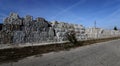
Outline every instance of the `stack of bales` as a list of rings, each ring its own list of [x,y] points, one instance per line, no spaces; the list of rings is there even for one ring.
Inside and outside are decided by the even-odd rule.
[[[22,26],[22,19],[21,18],[19,18],[18,14],[15,13],[11,13],[10,16],[4,19],[4,23],[3,23],[2,31],[1,32],[3,33],[1,35],[3,35],[3,37],[2,38],[3,40],[2,40],[2,43],[17,43],[17,42],[20,42],[19,40],[16,39],[16,38],[18,38],[18,35],[15,35],[18,34],[18,31],[20,31],[21,30],[21,26]],[[19,39],[21,39],[20,37]],[[20,34],[20,33],[19,33]],[[15,39],[14,39],[15,38]]]
[[[83,39],[87,37],[84,36],[85,32],[85,28],[81,25],[72,24],[61,22],[54,21],[53,23],[52,21],[52,25],[55,30],[57,39],[59,40],[57,41],[63,41],[67,40],[66,36],[65,38],[66,32],[71,31],[75,31],[76,33],[76,37],[79,39]]]
[[[65,36],[65,33],[70,29],[69,26],[71,26],[67,23],[54,21],[53,23],[52,21],[52,25],[55,30],[57,41],[63,41],[67,40]]]
[[[76,32],[76,36],[78,40],[82,40],[87,39],[87,37],[85,33],[85,27],[83,27],[83,25],[74,24],[74,31]]]
[[[9,25],[10,31],[13,33],[12,38],[12,42],[15,43],[23,43],[25,38],[24,32],[22,31],[23,23],[23,19],[19,17],[19,15],[15,13],[11,13],[9,17],[4,20],[4,23],[6,27],[3,28],[6,28],[8,30],[7,26],[8,27],[7,25]]]
[[[88,36],[88,38],[92,38],[93,40],[93,38],[97,39],[98,38],[103,38],[116,37],[120,36],[120,31],[110,30],[98,28],[87,28],[85,32]]]
[[[2,30],[0,32],[0,43],[5,43],[3,44],[10,43],[26,43],[31,42],[29,43],[36,42],[41,42],[49,40],[53,40],[55,35],[55,31],[54,30],[48,22],[49,21],[47,21],[43,18],[38,17],[38,18],[35,19],[37,20],[33,20],[33,17],[28,15],[24,18],[20,18],[18,14],[14,13],[12,13],[8,16],[10,17],[5,18],[4,21],[2,28]]]

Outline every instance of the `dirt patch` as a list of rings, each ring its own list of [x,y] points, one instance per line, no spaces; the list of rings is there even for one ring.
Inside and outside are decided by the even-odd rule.
[[[103,42],[116,39],[119,39],[120,37],[112,37],[114,38],[109,38],[99,39],[95,39],[83,41],[79,41],[77,44],[66,43],[62,44],[64,43],[60,44],[53,44],[49,45],[37,46],[30,46],[21,48],[17,48],[5,49],[1,49],[0,52],[0,63],[11,61],[15,60],[15,61],[26,57],[34,55],[38,55],[39,53],[39,55],[45,53],[52,52],[56,52],[64,50],[69,50],[69,49],[78,47],[92,44],[100,42]]]

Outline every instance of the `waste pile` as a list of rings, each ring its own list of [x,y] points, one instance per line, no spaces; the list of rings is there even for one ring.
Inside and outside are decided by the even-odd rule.
[[[34,20],[33,21],[33,17],[29,15],[28,15],[23,18],[19,17],[19,15],[15,13],[12,13],[8,16],[10,17],[5,18],[2,26],[0,32],[0,43],[2,44],[13,43],[17,44],[18,43],[28,43],[41,42],[53,40],[56,40],[54,39],[55,35],[55,31],[54,28],[52,28],[51,24],[43,18],[41,18],[39,17]]]

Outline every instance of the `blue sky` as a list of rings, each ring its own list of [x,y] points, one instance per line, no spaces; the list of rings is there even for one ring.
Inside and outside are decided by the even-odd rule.
[[[26,15],[31,15],[35,18],[38,17],[42,17],[49,21],[53,21],[55,20],[65,22],[77,24],[81,24],[85,26],[86,27],[90,27],[94,26],[94,21],[98,22],[97,23],[97,27],[111,29],[115,26],[119,27],[120,29],[120,0],[0,0],[0,22],[3,22],[3,19],[8,16],[10,12],[14,12],[18,13],[21,17],[24,17]]]

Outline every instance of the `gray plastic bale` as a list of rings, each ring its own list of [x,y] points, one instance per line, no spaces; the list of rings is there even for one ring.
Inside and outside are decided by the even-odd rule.
[[[40,26],[41,27],[48,27],[48,23],[49,24],[46,20],[45,22],[45,19],[41,18],[38,17],[36,20],[36,27]]]
[[[8,44],[12,43],[12,34],[13,36],[12,32],[8,31],[1,31],[0,35],[1,33],[0,40],[1,38],[0,43],[4,44]]]
[[[54,29],[50,27],[49,30],[48,35],[49,33],[49,37],[54,37],[55,36]]]
[[[20,19],[12,19],[12,24],[15,25],[22,25],[22,20]]]
[[[16,19],[20,18],[18,17],[20,16],[16,13],[10,13],[10,16],[9,17]]]
[[[33,21],[33,17],[29,15],[28,14],[25,18],[26,21],[28,22]]]
[[[30,34],[31,31],[32,33],[31,29],[32,31],[31,27],[24,26],[23,29],[23,30],[27,36]]]
[[[13,24],[18,25],[22,25],[22,20],[23,19],[19,18],[19,15],[15,13],[11,13],[10,16],[4,19],[4,24]]]
[[[33,42],[39,42],[41,37],[40,38],[40,33],[38,31],[34,31],[33,33],[32,31],[33,38]]]
[[[39,17],[35,19],[37,20],[35,21],[40,22],[44,22],[46,20],[43,18]]]
[[[13,43],[24,43],[25,35],[26,34],[22,31],[14,31],[13,39]]]
[[[23,25],[28,26],[33,25],[33,17],[29,15],[28,15],[24,18],[23,23]]]

